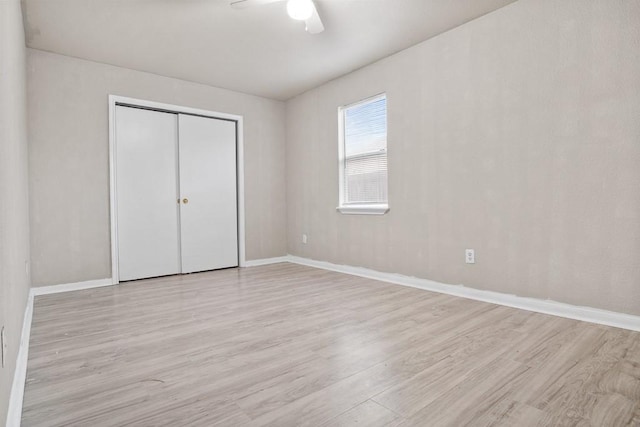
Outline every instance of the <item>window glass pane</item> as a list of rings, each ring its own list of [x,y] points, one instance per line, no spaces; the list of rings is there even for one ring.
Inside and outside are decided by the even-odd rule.
[[[385,152],[351,157],[345,160],[345,203],[383,203],[387,201],[387,157]]]
[[[359,154],[386,149],[386,137],[387,133],[386,112],[386,97],[371,102],[357,105],[346,109],[345,114],[345,153],[346,157]]]
[[[387,156],[386,147],[387,143],[386,96],[371,101],[344,108],[344,145],[343,182],[343,197],[342,204],[371,204],[387,202]]]

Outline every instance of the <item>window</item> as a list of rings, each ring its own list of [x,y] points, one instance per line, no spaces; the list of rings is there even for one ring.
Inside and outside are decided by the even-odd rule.
[[[339,108],[340,140],[339,160],[340,164],[340,198],[338,210],[346,214],[383,214],[388,211],[387,178],[387,122],[386,95],[382,94],[350,105]]]

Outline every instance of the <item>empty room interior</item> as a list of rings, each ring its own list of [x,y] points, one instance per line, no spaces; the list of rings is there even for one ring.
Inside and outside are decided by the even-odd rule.
[[[640,0],[0,0],[0,420],[9,426],[640,426]]]

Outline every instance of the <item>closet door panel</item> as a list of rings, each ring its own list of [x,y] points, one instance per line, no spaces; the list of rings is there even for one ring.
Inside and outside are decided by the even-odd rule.
[[[158,276],[180,273],[179,217],[177,170],[178,141],[177,115],[148,110],[116,106],[116,170],[119,280],[123,281]]]
[[[236,122],[180,114],[179,119],[179,154],[180,194],[181,238],[182,272],[185,273],[238,266],[238,259],[236,157]]]

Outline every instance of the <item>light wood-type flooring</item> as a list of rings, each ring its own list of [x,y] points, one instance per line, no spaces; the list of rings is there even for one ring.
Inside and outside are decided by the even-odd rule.
[[[287,263],[145,280],[117,286],[36,297],[23,412],[23,426],[246,426],[461,426],[465,425],[538,426],[554,425],[601,426],[640,425],[640,333],[489,304]]]

